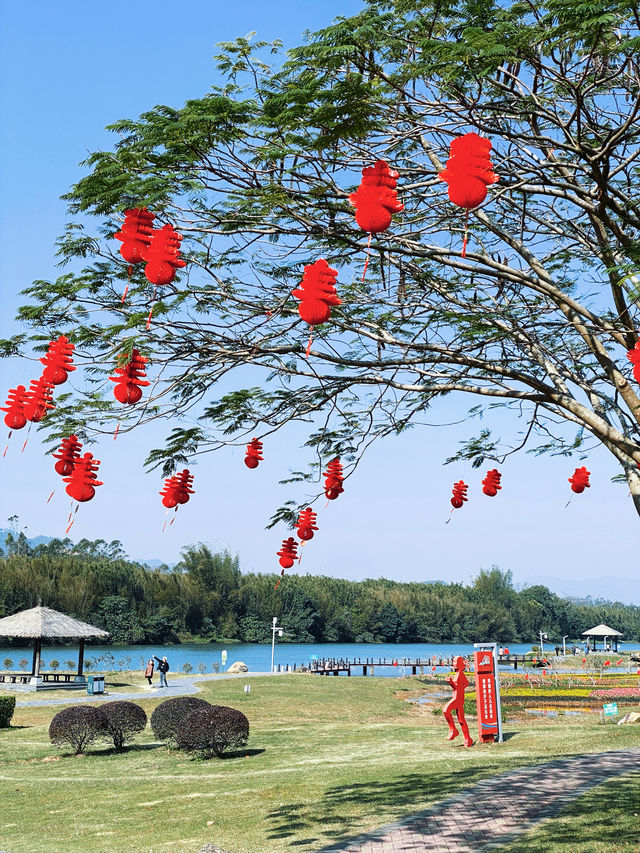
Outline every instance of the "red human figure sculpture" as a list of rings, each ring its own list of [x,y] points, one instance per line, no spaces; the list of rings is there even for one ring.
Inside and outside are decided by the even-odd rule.
[[[152,224],[155,217],[146,207],[129,209],[125,211],[125,219],[120,231],[114,234],[114,238],[121,241],[120,254],[128,264],[139,264],[143,259],[143,254],[150,242],[154,230]]]
[[[397,179],[400,175],[396,170],[391,170],[386,162],[379,159],[373,166],[363,168],[361,184],[355,192],[350,194],[349,201],[356,210],[355,218],[357,223],[362,230],[371,234],[383,232],[388,229],[391,223],[393,213],[399,213],[404,209],[404,205],[398,201],[396,189]]]
[[[447,739],[452,740],[460,734],[454,722],[452,711],[456,712],[457,720],[464,738],[465,746],[470,747],[473,743],[464,714],[464,700],[465,690],[469,683],[464,671],[466,667],[466,662],[463,657],[458,656],[455,661],[455,673],[446,679],[453,689],[454,693],[452,698],[445,706],[443,710],[443,714],[449,726],[450,732]]]
[[[635,380],[640,383],[640,339],[632,350],[627,351],[627,357],[633,365],[633,375]]]
[[[300,511],[296,526],[298,535],[301,540],[307,541],[313,538],[314,532],[318,530],[318,528],[315,524],[318,515],[309,507]]]
[[[138,350],[134,348],[127,363],[114,369],[116,375],[108,378],[115,383],[114,395],[119,402],[132,405],[138,402],[142,396],[141,386],[149,386],[149,382],[144,379],[146,375],[145,368],[148,358],[141,356]]]
[[[24,409],[24,415],[26,419],[32,422],[40,422],[45,416],[47,411],[54,408],[52,401],[53,397],[53,385],[42,377],[36,380],[31,380],[30,387],[27,393],[27,399]]]
[[[9,390],[5,406],[0,408],[0,410],[7,413],[4,418],[5,425],[11,430],[17,430],[21,429],[26,425],[27,421],[24,410],[29,400],[27,391],[24,385],[18,385],[17,387]]]
[[[63,477],[71,475],[74,469],[76,461],[80,456],[80,452],[82,445],[76,436],[72,434],[70,436],[63,438],[60,446],[57,452],[53,454],[53,458],[58,460],[54,466],[55,471]]]
[[[180,245],[183,238],[175,230],[171,224],[166,224],[160,229],[152,232],[149,243],[142,252],[142,259],[146,261],[145,275],[150,282],[157,286],[169,284],[175,277],[176,269],[186,266],[186,262],[180,258]]]
[[[501,473],[496,469],[490,469],[482,482],[484,494],[491,497],[496,496],[498,490],[502,488],[500,484],[501,480]]]
[[[451,503],[454,508],[461,508],[464,502],[468,501],[467,495],[468,486],[461,480],[454,484],[452,491],[453,496],[451,499]]]
[[[590,473],[584,466],[575,469],[573,477],[567,479],[571,484],[571,488],[574,493],[582,493],[584,489],[590,487],[589,478]]]
[[[72,357],[74,349],[74,344],[70,343],[67,337],[63,335],[56,340],[50,342],[48,352],[44,357],[40,359],[41,363],[45,365],[42,375],[44,379],[54,385],[59,385],[64,383],[68,378],[68,373],[77,370],[72,361]]]
[[[85,453],[84,456],[77,458],[70,476],[64,478],[64,482],[68,484],[66,487],[66,492],[70,497],[79,502],[83,502],[90,501],[95,495],[95,488],[104,484],[97,480],[96,473],[100,464],[100,460],[94,459],[92,453]]]
[[[244,461],[245,465],[250,469],[254,469],[258,467],[260,461],[263,461],[262,451],[263,447],[262,442],[257,438],[253,438],[246,448],[246,453]]]
[[[325,494],[328,500],[334,500],[338,498],[340,494],[344,492],[343,485],[343,469],[339,459],[337,456],[327,464],[327,469],[323,474],[325,477]]]
[[[337,295],[335,285],[338,275],[337,270],[330,267],[325,259],[319,259],[313,264],[305,266],[302,283],[291,294],[301,301],[298,309],[301,319],[313,326],[321,324],[327,321],[331,314],[331,307],[341,305],[342,301]]]
[[[297,542],[292,536],[282,541],[281,550],[277,552],[277,556],[279,556],[279,562],[283,569],[291,568],[297,558]]]

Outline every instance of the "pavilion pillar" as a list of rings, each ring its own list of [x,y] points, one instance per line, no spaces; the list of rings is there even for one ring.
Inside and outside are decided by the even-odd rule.
[[[37,687],[40,682],[40,672],[41,650],[41,646],[42,642],[41,637],[36,637],[34,641],[34,647],[31,678],[31,684]]]
[[[74,681],[83,681],[84,679],[83,671],[84,661],[84,654],[85,638],[79,638],[78,664],[78,668],[76,677]]]

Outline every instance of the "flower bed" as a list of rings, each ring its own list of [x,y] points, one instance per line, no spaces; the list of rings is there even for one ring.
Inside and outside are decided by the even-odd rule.
[[[590,695],[597,698],[606,699],[640,699],[640,688],[628,687],[615,687],[613,688],[593,690]]]

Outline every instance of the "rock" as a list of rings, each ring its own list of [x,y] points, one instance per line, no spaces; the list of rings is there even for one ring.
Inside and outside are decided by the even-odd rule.
[[[234,663],[228,668],[227,672],[231,674],[249,672],[247,665],[240,661]]]
[[[216,845],[210,843],[206,843],[197,853],[229,853]]]
[[[626,723],[640,723],[640,713],[633,712],[629,712],[623,717],[618,721],[618,726]]]

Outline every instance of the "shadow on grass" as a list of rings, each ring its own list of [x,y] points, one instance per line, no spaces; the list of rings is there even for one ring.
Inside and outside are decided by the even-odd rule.
[[[221,760],[236,759],[249,758],[266,752],[264,748],[255,748],[253,749],[246,749],[230,751],[223,753],[220,757]]]

